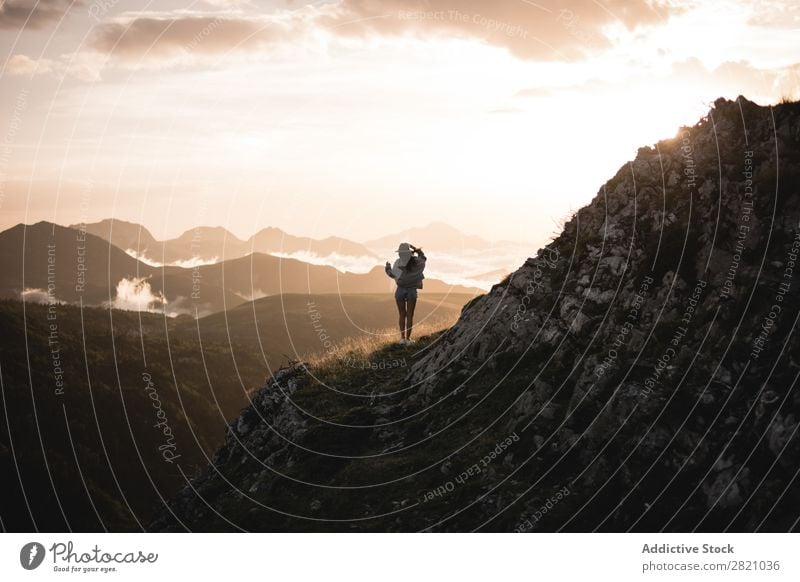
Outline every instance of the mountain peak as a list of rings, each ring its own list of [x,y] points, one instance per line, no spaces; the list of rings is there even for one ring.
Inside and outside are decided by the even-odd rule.
[[[736,280],[758,279],[757,264],[744,265],[732,258],[740,233],[747,231],[750,243],[766,253],[768,245],[776,254],[775,261],[781,263],[780,250],[772,249],[778,240],[785,245],[797,233],[799,211],[775,217],[775,206],[779,203],[786,209],[800,206],[800,197],[791,185],[798,177],[798,132],[792,128],[800,125],[800,102],[764,107],[742,98],[736,101],[717,99],[706,118],[653,148],[643,148],[602,187],[594,200],[565,224],[563,232],[533,258],[469,307],[439,345],[428,353],[411,375],[418,382],[428,382],[441,364],[457,354],[474,354],[476,362],[524,351],[531,337],[539,338],[539,344],[555,345],[577,333],[598,333],[593,324],[610,333],[588,314],[612,300],[626,305],[642,280],[651,277],[665,298],[677,288],[686,293],[698,280],[706,281],[716,290],[731,288],[728,294],[746,298],[747,283],[725,286],[730,264],[736,262]],[[548,319],[544,315],[560,305],[560,318]],[[720,188],[720,166],[724,169],[724,189]],[[776,190],[779,175],[784,176],[783,189]],[[757,184],[744,176],[760,176]],[[780,160],[775,159],[776,146],[782,152]],[[532,283],[537,293],[526,293]],[[517,309],[524,298],[524,309]]]
[[[174,240],[179,241],[183,241],[195,239],[205,239],[217,241],[225,240],[234,243],[239,243],[244,242],[224,227],[220,226],[196,226],[185,231],[178,237]]]
[[[412,227],[399,232],[366,242],[366,246],[379,252],[384,252],[395,249],[399,242],[409,242],[418,246],[428,248],[435,248],[440,251],[451,252],[459,252],[465,250],[482,250],[492,247],[491,243],[478,236],[464,234],[453,226],[441,221],[434,221],[423,227]]]

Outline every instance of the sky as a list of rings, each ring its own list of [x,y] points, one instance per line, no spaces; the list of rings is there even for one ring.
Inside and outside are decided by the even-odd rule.
[[[43,220],[66,224],[112,217],[143,223],[159,238],[173,237],[197,225],[224,226],[242,239],[268,225],[315,238],[333,235],[363,241],[438,220],[490,240],[519,240],[536,246],[549,238],[562,216],[588,203],[638,148],[676,135],[680,125],[694,125],[716,98],[742,95],[763,105],[800,96],[800,55],[795,51],[800,15],[797,2],[596,0],[328,0],[311,2],[242,0],[132,2],[125,0],[0,0],[0,228]]]

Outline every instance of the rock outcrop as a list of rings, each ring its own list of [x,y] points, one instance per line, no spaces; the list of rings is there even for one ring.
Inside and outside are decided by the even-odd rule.
[[[592,202],[567,220],[562,234],[485,295],[468,303],[456,325],[407,354],[409,366],[354,372],[295,368],[271,380],[231,429],[208,471],[180,494],[154,529],[361,530],[521,531],[796,530],[800,497],[798,452],[800,345],[797,336],[800,234],[800,103],[761,107],[741,97],[737,101],[717,100],[705,119],[653,147],[644,147],[601,188]],[[377,359],[404,357],[391,348],[372,355]]]

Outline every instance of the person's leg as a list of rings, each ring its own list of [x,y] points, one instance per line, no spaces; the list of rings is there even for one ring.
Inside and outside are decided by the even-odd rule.
[[[407,303],[406,314],[406,339],[410,339],[413,325],[413,321],[414,313],[416,302],[416,298],[409,298]]]
[[[400,331],[401,339],[405,339],[405,324],[407,315],[406,302],[404,299],[396,299],[399,315],[399,327]]]

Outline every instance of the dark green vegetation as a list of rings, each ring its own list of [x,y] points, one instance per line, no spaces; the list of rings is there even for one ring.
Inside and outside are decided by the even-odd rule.
[[[209,315],[198,322],[187,317],[175,320],[175,333],[182,338],[196,337],[199,329],[201,337],[227,342],[231,329],[230,340],[237,348],[233,352],[246,351],[264,352],[268,354],[286,354],[289,359],[298,360],[305,354],[316,352],[327,352],[322,335],[327,335],[335,344],[346,338],[357,336],[369,343],[387,339],[387,327],[392,334],[388,338],[395,339],[394,329],[397,324],[397,311],[391,293],[376,294],[338,295],[334,294],[316,295],[289,294],[263,298],[220,313]],[[453,322],[463,305],[472,299],[471,295],[453,293],[447,294],[420,292],[414,324],[422,326],[442,327]]]
[[[227,312],[196,320],[189,317],[167,318],[163,315],[61,305],[43,305],[10,301],[0,301],[2,409],[0,416],[0,471],[4,482],[0,513],[4,527],[9,531],[139,530],[177,489],[209,462],[208,458],[223,440],[226,426],[249,401],[248,393],[281,365],[309,354],[325,352],[319,329],[337,345],[357,337],[376,342],[364,329],[375,330],[394,324],[397,315],[391,296],[292,295],[266,298]],[[419,320],[452,321],[468,296],[427,296],[419,302]],[[317,319],[310,318],[309,301],[313,304]]]
[[[185,482],[181,470],[190,474],[207,462],[204,455],[216,448],[225,423],[246,401],[246,391],[267,371],[257,352],[238,355],[235,368],[229,347],[215,341],[207,341],[201,354],[196,341],[182,340],[167,341],[164,317],[153,314],[90,309],[56,305],[56,320],[47,320],[48,306],[27,304],[24,315],[21,302],[0,303],[2,335],[2,377],[4,414],[0,420],[0,450],[4,490],[0,510],[5,528],[12,531],[119,530],[138,529],[151,513],[160,498]],[[166,462],[158,447],[173,444],[178,460]],[[163,410],[168,424],[156,428],[159,421],[157,405]],[[50,323],[58,325],[51,345]],[[57,379],[64,382],[59,395]]]
[[[285,531],[403,531],[420,529],[463,530],[467,523],[494,509],[538,480],[536,499],[563,483],[565,468],[544,475],[559,455],[555,449],[543,448],[524,468],[511,461],[525,458],[537,448],[538,437],[510,426],[511,418],[503,414],[526,389],[529,368],[520,368],[511,380],[494,371],[479,373],[466,384],[453,380],[436,386],[446,397],[430,407],[418,393],[418,387],[405,381],[410,367],[441,340],[441,333],[424,337],[412,346],[390,345],[353,360],[335,361],[315,369],[298,366],[281,371],[231,427],[225,445],[215,454],[213,467],[192,483],[198,494],[212,501],[210,507],[196,503],[195,493],[185,488],[173,505],[177,517],[164,515],[154,527],[158,529]],[[545,414],[536,432],[557,426],[554,414]],[[487,475],[494,482],[508,478],[501,491],[489,490]],[[458,518],[439,528],[437,521],[457,512]],[[509,514],[502,526],[512,528],[517,515]]]

